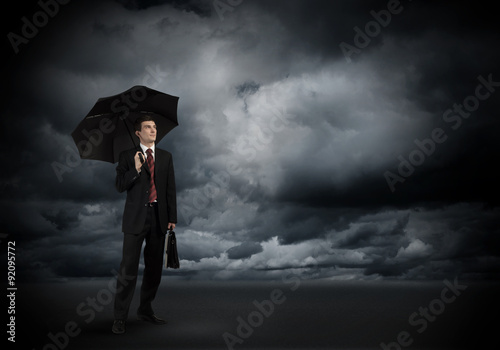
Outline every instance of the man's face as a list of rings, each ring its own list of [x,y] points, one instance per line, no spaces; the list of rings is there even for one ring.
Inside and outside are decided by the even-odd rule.
[[[156,140],[157,131],[155,122],[153,121],[145,121],[141,123],[141,131],[136,131],[136,135],[140,138],[141,143],[145,144],[154,143]]]

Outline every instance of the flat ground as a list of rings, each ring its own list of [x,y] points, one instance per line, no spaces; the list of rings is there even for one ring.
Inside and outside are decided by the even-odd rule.
[[[205,282],[171,281],[164,276],[154,307],[157,314],[169,321],[165,326],[156,326],[135,320],[138,292],[134,297],[126,334],[122,335],[112,334],[112,279],[29,285],[19,285],[17,293],[16,344],[9,343],[9,348],[45,350],[71,349],[381,349],[386,348],[391,350],[404,349],[477,349],[489,342],[498,344],[498,334],[500,303],[500,283],[457,283],[467,289],[453,291],[442,282],[311,282],[295,280],[272,282]]]

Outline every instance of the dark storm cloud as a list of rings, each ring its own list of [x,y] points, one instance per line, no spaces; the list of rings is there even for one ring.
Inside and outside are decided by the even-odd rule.
[[[244,259],[249,257],[253,255],[254,254],[259,253],[263,251],[262,245],[256,242],[243,242],[243,243],[237,246],[231,248],[227,250],[228,258],[231,259]]]
[[[91,204],[51,200],[53,201],[34,201],[8,205],[4,201],[1,206],[2,210],[9,218],[7,225],[2,228],[15,239],[20,248],[22,258],[18,262],[17,266],[20,281],[41,280],[49,278],[111,276],[113,270],[119,266],[121,246],[120,241],[121,211],[115,209],[123,207],[123,202],[114,203],[110,202]]]
[[[115,0],[126,8],[130,10],[143,10],[152,7],[159,6],[164,4],[168,4],[178,9],[182,10],[191,11],[201,16],[205,16],[209,15],[212,11],[212,7],[210,1],[196,0]]]
[[[394,227],[382,230],[375,223],[369,223],[360,227],[351,235],[342,240],[338,243],[338,247],[343,248],[361,248],[367,246],[392,246],[402,233],[408,223],[409,218],[409,214],[401,218],[400,218],[394,223]]]
[[[445,144],[437,147],[435,154],[416,170],[410,179],[400,186],[395,194],[387,193],[387,184],[379,181],[381,175],[359,168],[357,176],[364,180],[352,186],[329,184],[304,173],[314,173],[314,168],[319,164],[318,159],[306,160],[304,164],[293,172],[307,181],[300,187],[293,190],[295,179],[281,182],[280,199],[304,202],[329,205],[367,205],[394,204],[406,206],[422,201],[456,201],[458,195],[464,200],[476,200],[497,201],[489,190],[495,182],[489,177],[487,156],[481,143],[486,143],[488,148],[498,150],[494,135],[498,133],[497,124],[486,127],[485,123],[498,107],[498,98],[487,99],[464,125],[460,133],[450,130],[450,125],[442,121],[443,113],[455,104],[461,104],[466,97],[473,94],[478,82],[477,77],[481,74],[486,75],[497,71],[493,62],[498,56],[497,50],[493,50],[490,44],[497,36],[497,32],[491,32],[486,24],[485,28],[470,23],[490,23],[487,19],[491,16],[478,7],[471,10],[460,6],[457,15],[450,16],[450,8],[442,5],[415,3],[403,11],[399,17],[394,17],[390,25],[381,32],[380,37],[386,39],[387,55],[362,51],[360,61],[365,53],[372,58],[374,72],[390,76],[397,66],[400,72],[406,76],[400,87],[405,90],[395,99],[408,98],[416,102],[421,111],[432,113],[427,128],[423,128],[409,136],[406,141],[392,147],[393,164],[387,164],[385,170],[397,171],[399,155],[406,157],[415,147],[412,140],[429,138],[432,130],[437,127],[443,127],[449,137]],[[371,10],[383,9],[383,4],[370,3],[365,11],[358,9],[356,18],[347,17],[352,24],[361,26],[370,19],[365,16]],[[327,42],[315,36],[310,42],[321,46]],[[397,134],[393,134],[384,140],[389,144],[397,138]],[[300,21],[299,16],[287,16],[288,21]],[[379,52],[384,48],[373,42],[368,48],[376,47]],[[333,125],[345,125],[346,117],[341,121],[335,121]],[[468,138],[467,147],[460,147],[464,137]],[[405,110],[409,118],[415,118],[411,110]],[[304,5],[307,19],[307,11],[315,7]],[[471,30],[465,30],[460,23],[465,23]],[[332,20],[330,26],[342,25]],[[286,7],[282,11],[292,11],[293,7]],[[473,191],[470,183],[477,184]],[[463,169],[460,176],[457,167]],[[463,191],[454,191],[459,186]],[[387,86],[396,84],[388,81]],[[411,70],[419,73],[414,75]]]
[[[102,35],[109,38],[109,37],[121,40],[131,40],[131,35],[134,29],[133,25],[125,24],[119,25],[109,26],[103,23],[95,23],[93,27],[93,32],[98,35]]]
[[[248,94],[253,94],[258,91],[259,87],[259,85],[253,81],[249,81],[237,86],[236,87],[237,95],[241,98]]]
[[[70,133],[99,97],[117,94],[133,85],[147,85],[179,97],[179,125],[158,146],[173,152],[177,178],[179,210],[178,233],[182,263],[186,276],[202,278],[273,278],[291,271],[321,278],[437,278],[462,272],[472,279],[498,275],[498,199],[495,195],[496,175],[492,170],[498,151],[498,85],[498,31],[487,6],[466,6],[450,2],[400,2],[403,9],[348,63],[338,44],[344,42],[354,45],[355,27],[364,28],[374,14],[387,9],[387,1],[244,1],[220,18],[211,1],[101,1],[70,4],[20,52],[9,69],[1,122],[2,162],[9,165],[0,176],[4,231],[17,234],[26,250],[24,271],[39,271],[45,276],[105,276],[118,264],[121,240],[120,223],[124,197],[114,189],[115,165],[78,159]],[[412,151],[419,149],[414,140],[430,139],[435,128],[442,128],[448,137],[392,192],[383,174],[387,171],[399,175],[401,157],[407,161]],[[446,110],[474,101],[479,75],[486,79],[491,75],[494,84],[480,92],[490,92],[456,130],[442,117]]]
[[[50,213],[49,211],[44,211],[41,213],[42,217],[55,225],[58,230],[64,230],[72,227],[71,225],[78,222],[78,216],[74,214],[68,213],[66,210],[62,209],[54,213]]]

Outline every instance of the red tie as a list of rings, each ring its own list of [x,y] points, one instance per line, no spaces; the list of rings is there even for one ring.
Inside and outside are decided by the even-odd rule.
[[[149,202],[151,203],[157,199],[157,193],[155,185],[154,172],[155,167],[151,149],[147,149],[146,154],[147,152],[147,161],[151,176],[150,177],[150,185],[149,198]]]

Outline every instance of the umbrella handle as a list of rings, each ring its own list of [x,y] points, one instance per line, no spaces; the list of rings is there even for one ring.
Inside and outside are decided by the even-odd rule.
[[[139,157],[142,164],[143,163],[145,162],[144,155],[141,153],[143,152],[139,153]]]

